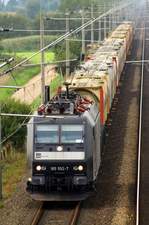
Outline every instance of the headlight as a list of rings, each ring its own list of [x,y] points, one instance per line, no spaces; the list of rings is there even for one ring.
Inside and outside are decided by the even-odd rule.
[[[36,170],[38,171],[42,171],[40,170],[42,169],[40,165],[38,165],[37,167],[36,165]]]
[[[73,170],[78,171],[83,171],[84,167],[81,165],[77,166],[75,166],[74,165]]]
[[[84,169],[82,165],[79,165],[78,168],[79,171],[83,171],[83,169]]]
[[[42,171],[40,170],[45,171],[46,170],[46,166],[43,166],[37,165],[36,168],[37,171]]]

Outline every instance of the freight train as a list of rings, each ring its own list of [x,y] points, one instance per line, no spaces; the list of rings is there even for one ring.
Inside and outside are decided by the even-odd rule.
[[[32,173],[31,177],[27,182],[27,190],[33,199],[43,201],[67,201],[82,200],[88,197],[93,192],[101,162],[101,151],[102,139],[105,125],[119,82],[121,74],[125,64],[126,58],[131,46],[134,30],[131,22],[124,22],[115,29],[101,45],[91,45],[91,49],[90,53],[85,60],[74,73],[72,78],[65,83],[65,89],[59,88],[57,94],[44,105],[39,107],[36,115],[28,122],[27,153]]]

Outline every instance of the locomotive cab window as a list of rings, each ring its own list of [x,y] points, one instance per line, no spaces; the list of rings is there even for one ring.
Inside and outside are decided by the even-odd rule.
[[[36,137],[35,142],[38,143],[58,143],[59,141],[59,126],[57,125],[37,125],[36,128]]]
[[[62,125],[61,128],[61,142],[64,143],[83,143],[83,139],[84,127],[83,125]]]

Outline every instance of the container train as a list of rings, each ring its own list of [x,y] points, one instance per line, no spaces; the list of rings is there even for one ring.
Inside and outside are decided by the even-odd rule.
[[[37,115],[44,115],[45,117],[34,116],[28,123],[27,150],[27,154],[32,173],[31,177],[27,182],[27,190],[33,199],[43,201],[67,201],[82,200],[88,197],[93,192],[101,162],[101,149],[103,133],[105,125],[114,97],[126,59],[126,57],[130,49],[133,37],[133,26],[131,22],[124,22],[115,29],[101,45],[92,45],[90,53],[85,60],[75,72],[72,78],[65,83],[65,90],[60,88],[55,96],[46,103],[38,108]]]

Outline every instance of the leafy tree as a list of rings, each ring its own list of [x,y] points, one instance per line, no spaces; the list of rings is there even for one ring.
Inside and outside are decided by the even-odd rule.
[[[70,62],[70,71],[73,72],[75,68],[78,64],[79,63],[80,55],[81,44],[80,42],[70,41],[70,58],[73,59],[79,59],[75,62],[76,61]],[[55,56],[55,60],[57,61],[61,60],[65,60],[66,56],[66,49],[65,42],[61,43],[55,46],[54,50]],[[66,67],[65,69],[66,64],[65,63],[61,63],[60,66],[61,70],[62,68],[62,73],[65,74],[65,71]]]
[[[49,10],[55,10],[59,7],[60,3],[60,1],[58,0],[52,0],[54,1],[49,1]]]
[[[7,140],[5,144],[8,142],[11,143],[12,147],[16,148],[17,149],[22,148],[25,142],[26,132],[26,126],[21,126],[24,121],[25,118],[21,117],[8,117],[6,116],[2,118],[2,140],[4,140],[6,138],[15,131],[16,131],[16,129],[20,127],[20,128],[11,138]],[[10,99],[5,102],[1,102],[1,111],[7,113],[16,113],[29,114],[31,110],[29,106],[15,101],[11,99]],[[28,117],[26,120],[27,123],[28,119]]]
[[[9,0],[6,6],[6,10],[9,11],[13,12],[16,11],[18,3],[18,1],[16,0]]]
[[[4,0],[0,0],[0,11],[4,11],[5,7]]]
[[[9,13],[0,13],[0,27],[5,27],[10,28],[12,27],[16,29],[25,29],[30,28],[30,22],[27,17],[25,17],[22,15],[21,15],[14,13],[13,14]],[[29,34],[26,32],[1,32],[1,38],[6,38],[18,36],[24,36]]]
[[[80,1],[76,0],[70,0],[72,1],[68,0],[61,0],[60,9],[65,11],[67,9],[76,10],[80,10],[80,8],[85,7],[87,7],[91,5],[91,0],[78,0]],[[98,1],[93,1],[96,2]]]
[[[79,11],[81,8],[86,7],[84,8],[88,7],[87,8],[91,6],[91,2],[92,4],[93,2],[94,6],[101,4],[109,4],[113,2],[112,0],[108,1],[110,0],[70,0],[72,1],[68,0],[61,0],[60,2],[60,6],[59,8],[64,11],[67,9],[75,10]],[[114,0],[115,3],[120,1],[118,0]],[[96,9],[95,10],[96,12]]]
[[[54,8],[55,7],[56,9],[56,2],[48,0],[31,0],[33,1],[27,0],[26,3],[26,8],[27,14],[30,18],[34,18],[39,14],[40,10],[40,8],[43,12],[47,12],[50,8],[50,6]]]
[[[38,0],[31,0],[33,1],[27,0],[26,5],[27,14],[30,18],[34,18],[35,16],[39,14],[40,10],[40,1]]]

